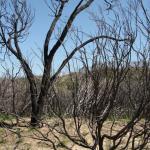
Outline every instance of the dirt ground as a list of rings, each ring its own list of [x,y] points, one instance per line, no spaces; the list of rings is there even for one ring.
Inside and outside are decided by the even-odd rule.
[[[53,150],[52,145],[51,147],[50,141],[48,142],[41,139],[43,137],[38,133],[40,132],[44,135],[46,135],[47,134],[49,130],[47,126],[42,127],[40,128],[34,129],[30,127],[23,127],[23,125],[28,125],[26,124],[30,121],[29,120],[27,117],[22,123],[22,127],[16,126],[12,128],[0,128],[0,150]],[[59,137],[63,143],[64,144],[68,145],[73,150],[87,150],[87,149],[80,147],[70,142],[70,140],[64,136],[60,135],[59,136]],[[88,143],[92,143],[92,139],[86,126],[83,125],[82,130],[82,134],[85,135],[86,139],[87,139]],[[115,125],[112,134],[114,134],[123,127],[126,123],[125,121],[119,121],[115,123]],[[103,133],[107,133],[111,131],[108,130],[111,128],[112,121],[106,121],[103,128]],[[70,129],[70,133],[74,133],[73,128],[73,124],[71,120],[68,120],[67,127],[69,131]],[[111,143],[110,141],[105,141],[104,145],[104,149],[107,150],[109,150]],[[52,141],[56,142],[52,136],[51,134],[47,136],[49,137],[48,138],[54,140]],[[150,150],[150,142],[146,147],[145,149]],[[57,150],[65,150],[65,148],[62,148],[58,146]],[[124,141],[128,140],[127,139],[125,136]]]

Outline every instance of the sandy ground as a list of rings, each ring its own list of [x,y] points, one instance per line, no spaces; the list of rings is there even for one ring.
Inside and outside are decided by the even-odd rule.
[[[0,128],[0,150],[53,150],[52,145],[51,147],[50,142],[45,142],[44,140],[40,140],[41,136],[39,138],[38,135],[39,135],[37,131],[34,129],[30,127],[22,127],[16,126],[9,130],[5,128]],[[70,142],[70,140],[64,136],[60,135],[57,134],[63,143],[71,147],[72,150],[88,150],[85,148],[83,148],[76,145]],[[115,123],[112,134],[114,134],[124,126],[127,123],[123,121],[119,121]],[[82,130],[82,134],[85,135],[86,140],[87,138],[88,143],[92,143],[92,139],[86,126],[87,125],[83,125]],[[103,133],[107,133],[111,132],[109,130],[111,126],[112,122],[111,121],[107,121],[104,125],[103,129]],[[73,125],[74,124],[70,121],[72,120],[68,120],[67,127],[70,132],[70,133],[74,134]],[[43,133],[43,135],[47,135],[46,134],[49,130],[47,126],[45,126],[41,128],[36,129]],[[105,141],[104,146],[105,150],[109,150],[109,145],[110,147],[111,143],[110,141]],[[51,133],[48,137],[48,138],[53,140],[54,141],[55,141]],[[24,125],[25,124],[30,120],[26,119],[25,118],[26,122],[21,123]],[[150,143],[149,143],[146,148],[148,150],[150,149]],[[61,150],[66,149],[64,148],[59,147],[56,149]],[[124,142],[127,140],[126,136],[123,140]],[[19,133],[18,135],[14,133]],[[53,122],[52,120],[51,123]]]

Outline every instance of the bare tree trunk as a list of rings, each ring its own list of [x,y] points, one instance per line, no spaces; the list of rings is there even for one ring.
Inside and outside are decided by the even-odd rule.
[[[37,88],[35,83],[33,83],[34,81],[33,82],[32,80],[32,84],[30,80],[30,85],[31,99],[31,105],[32,109],[31,112],[31,124],[32,126],[36,126],[38,122],[37,111]]]
[[[31,123],[29,123],[33,126],[36,126],[38,122],[37,111],[37,101],[36,97],[33,96],[31,99],[32,106],[31,115]]]
[[[98,129],[96,130],[98,130],[97,133],[98,137],[97,135],[98,139],[98,142],[99,150],[103,150],[103,139],[101,135],[102,126],[101,122],[97,122]]]
[[[43,75],[43,77],[41,83],[41,90],[38,98],[36,95],[37,91],[38,90],[34,90],[30,89],[31,93],[33,92],[32,96],[31,94],[32,108],[31,123],[31,125],[36,126],[39,122],[41,120],[41,116],[43,115],[44,102],[46,97],[47,96],[50,84],[50,65],[45,64],[45,69]]]

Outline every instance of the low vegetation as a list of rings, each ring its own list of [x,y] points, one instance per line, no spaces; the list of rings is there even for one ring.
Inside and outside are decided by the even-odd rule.
[[[20,126],[16,126],[12,128],[1,128],[0,131],[0,149],[2,150],[6,150],[6,149],[10,150],[15,148],[21,150],[42,150],[40,149],[47,150],[53,150],[53,146],[51,144],[49,140],[44,139],[43,135],[47,135],[47,133],[50,132],[49,130],[48,124],[43,124],[43,127],[39,128],[33,128],[29,126],[28,125],[29,118],[25,118],[21,121],[20,122]],[[51,139],[55,142],[56,148],[59,150],[63,150],[65,149],[64,145],[68,147],[72,150],[88,150],[88,148],[84,148],[80,146],[79,146],[72,142],[65,136],[57,133],[56,135],[60,137],[60,141],[56,141],[55,137],[51,134],[49,134],[46,138]],[[114,135],[116,133],[122,128],[125,126],[128,121],[123,119],[115,122],[107,120],[105,123],[103,130],[102,128],[102,133],[104,134],[106,133]],[[82,127],[82,133],[88,141],[89,145],[93,143],[91,135],[89,133],[89,129],[85,122]],[[73,122],[72,119],[66,119],[67,125],[66,127],[73,136],[77,136],[75,131],[75,127]],[[108,140],[104,140],[104,150],[109,150],[112,145],[112,141]],[[123,148],[127,142],[128,138],[130,135],[129,134],[125,136],[124,137],[118,148],[119,149]],[[136,140],[135,146],[136,145],[140,145],[143,139],[140,135]],[[136,130],[141,130],[140,129],[141,125],[144,120],[141,120],[139,124],[136,125]],[[50,119],[46,121],[50,123],[49,125],[50,125],[55,122],[56,124],[56,120]],[[128,149],[132,149],[132,136],[129,145]],[[145,145],[145,149],[149,149],[150,148],[150,144]],[[114,124],[112,128],[112,123]],[[136,132],[132,135],[136,134]]]
[[[0,149],[6,149],[23,150],[27,149],[78,150],[124,150],[128,149],[137,150],[150,149],[150,43],[150,12],[146,2],[142,0],[129,0],[122,2],[119,0],[111,0],[98,1],[93,6],[96,8],[92,11],[87,11],[93,24],[94,24],[93,33],[86,32],[74,24],[75,19],[85,10],[97,1],[95,0],[56,0],[44,1],[49,10],[50,23],[41,49],[37,48],[33,53],[41,59],[41,76],[36,76],[33,70],[31,57],[27,59],[23,44],[28,36],[34,17],[34,13],[27,0],[0,0],[0,53],[4,58],[0,62],[11,63],[11,68],[1,65],[5,72],[0,79]],[[60,51],[64,52],[62,56],[62,62],[58,61],[60,66],[55,67],[56,56]],[[20,65],[14,65],[15,58]],[[65,70],[65,75],[59,75]],[[103,10],[103,6],[108,7]],[[36,52],[40,49],[42,51]]]

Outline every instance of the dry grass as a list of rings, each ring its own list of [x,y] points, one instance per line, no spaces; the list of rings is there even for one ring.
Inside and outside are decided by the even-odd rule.
[[[38,134],[36,130],[30,127],[18,127],[16,126],[9,130],[5,128],[0,128],[0,150],[14,150],[12,149],[21,150],[53,150],[53,148],[49,145],[50,143],[36,139]],[[70,140],[64,136],[60,135],[59,136],[63,144],[70,146],[72,150],[87,150],[84,148],[82,148],[70,142]],[[122,121],[117,121],[114,125],[112,134],[114,134],[123,127],[126,123],[125,121],[121,120]],[[92,139],[89,133],[88,129],[86,125],[83,125],[82,130],[82,134],[86,136],[85,137],[90,145],[91,143],[92,145]],[[103,129],[102,128],[103,133],[109,133],[111,127],[112,121],[109,121],[105,122]],[[74,127],[74,125],[71,119],[68,119],[67,122],[68,129],[71,134],[75,134]],[[38,128],[38,130],[45,134],[46,134],[48,130],[49,130],[47,126],[45,126],[41,128]],[[111,141],[105,141],[104,145],[105,149],[105,150],[109,150],[110,145],[112,144]],[[29,121],[26,117],[25,122],[21,122],[20,124],[24,125]],[[122,144],[123,146],[123,142],[125,143],[127,139],[128,134],[126,137],[124,137]],[[50,133],[49,138],[54,140],[53,136]],[[56,120],[53,119],[48,121],[53,124],[53,122]],[[150,142],[147,146],[147,149],[150,149]],[[62,150],[65,148],[58,147],[58,150]],[[20,133],[20,137],[16,134],[14,132]],[[137,127],[138,128],[139,128],[138,124]]]

